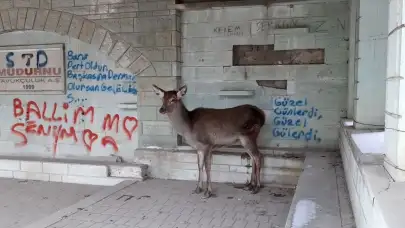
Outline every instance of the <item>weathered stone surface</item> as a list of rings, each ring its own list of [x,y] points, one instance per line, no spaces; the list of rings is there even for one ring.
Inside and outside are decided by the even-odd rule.
[[[130,45],[128,43],[121,41],[117,41],[111,50],[109,57],[116,61],[127,51]]]
[[[153,91],[152,86],[154,84],[158,85],[159,86],[163,89],[167,89],[168,90],[172,89],[177,88],[177,82],[178,78],[176,77],[139,77],[138,80],[138,90],[141,91]]]
[[[170,123],[169,122],[161,121],[143,121],[142,124],[142,131],[143,135],[172,135],[174,134],[173,129]]]
[[[151,64],[149,60],[143,55],[142,55],[136,59],[129,67],[130,71],[136,75],[140,73],[145,69]]]
[[[56,30],[59,20],[61,13],[62,12],[54,11],[50,11],[48,15],[44,30],[47,31],[54,32]]]
[[[118,63],[121,67],[125,68],[129,67],[129,65],[135,61],[141,54],[136,48],[132,47],[130,47],[118,61]]]
[[[60,19],[56,29],[56,32],[62,35],[67,35],[69,31],[70,26],[73,16],[73,15],[69,13],[63,12],[60,17]]]
[[[28,7],[39,8],[40,4],[40,0],[14,0],[14,7]]]
[[[47,9],[51,9],[51,0],[40,0],[40,8]]]
[[[78,38],[80,34],[81,29],[83,25],[84,19],[80,17],[74,16],[73,18],[70,26],[68,35],[74,38]]]
[[[153,66],[150,66],[144,70],[139,74],[136,76],[143,77],[152,76],[156,76],[156,72]]]
[[[22,8],[18,10],[17,21],[17,29],[24,29],[25,27],[25,23],[27,14],[27,10],[26,8]]]
[[[74,0],[52,0],[52,8],[68,7],[73,7],[74,5]]]
[[[11,29],[13,29],[13,30],[17,28],[18,11],[18,9],[17,9],[13,8],[15,9],[10,9],[9,11],[9,15],[10,19]]]
[[[100,47],[100,51],[103,53],[108,54],[116,41],[113,36],[114,36],[114,34],[110,32],[107,31],[107,32],[103,41]]]
[[[87,20],[85,20],[79,36],[79,39],[83,41],[83,42],[90,43],[92,39],[93,35],[95,31],[96,25],[94,22]]]
[[[4,1],[0,1],[0,10],[7,9],[9,9],[13,7],[13,1],[11,0],[2,0]]]
[[[48,16],[49,10],[47,10],[39,9],[37,12],[34,25],[34,29],[37,30],[44,30],[47,16]]]
[[[142,106],[138,108],[138,113],[139,119],[143,121],[146,120],[157,120],[157,113],[158,111],[156,106]]]
[[[97,25],[93,34],[93,36],[91,40],[91,44],[97,46],[95,47],[100,48],[102,43],[105,38],[107,31],[107,30],[103,28],[98,26],[97,28]]]
[[[1,17],[3,24],[4,31],[5,30],[11,30],[11,26],[10,19],[8,11],[1,11],[0,14],[1,12]]]
[[[28,9],[25,22],[25,29],[33,29],[34,25],[34,21],[37,13],[37,10],[35,9]]]

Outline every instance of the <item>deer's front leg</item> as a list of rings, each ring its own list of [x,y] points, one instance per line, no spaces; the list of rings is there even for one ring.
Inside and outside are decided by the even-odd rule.
[[[207,179],[206,182],[207,188],[205,192],[204,193],[204,197],[202,198],[210,198],[212,195],[211,176],[210,178],[211,170],[212,156],[212,152],[213,151],[209,150],[206,152],[205,159],[205,164],[204,162],[206,174]]]
[[[203,184],[202,177],[203,173],[204,159],[204,152],[200,150],[198,150],[197,153],[198,170],[199,170],[197,185],[196,189],[192,192],[195,194],[198,194],[202,192]]]

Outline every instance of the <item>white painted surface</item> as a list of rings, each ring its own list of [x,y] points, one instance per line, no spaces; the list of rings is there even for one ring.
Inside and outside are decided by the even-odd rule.
[[[19,32],[1,34],[2,45],[33,45],[37,44],[64,43],[65,47],[67,77],[66,81],[67,93],[63,95],[4,95],[0,96],[1,110],[0,117],[3,123],[0,127],[0,154],[7,155],[16,155],[65,158],[104,157],[114,154],[130,159],[133,157],[133,152],[138,144],[139,125],[136,119],[138,111],[131,106],[122,107],[122,103],[137,104],[135,76],[126,70],[118,67],[112,59],[108,59],[103,53],[96,52],[92,46],[75,39],[49,32],[29,31]],[[30,122],[26,122],[27,102],[38,105],[40,118],[34,111],[30,112],[29,120],[36,126],[30,126],[38,133],[38,126],[43,125],[45,133],[49,126],[61,127],[71,133],[70,128],[73,127],[76,138],[67,136],[62,137],[60,133],[55,145],[56,138],[51,135],[37,134],[26,132],[25,128]],[[91,119],[91,111],[85,117],[80,110],[81,106],[84,112],[93,106],[95,115]],[[107,143],[112,139],[116,142],[118,151],[116,152],[111,144],[102,145],[103,138]],[[114,116],[119,117],[109,130],[108,115],[112,115],[110,121],[114,122]],[[17,109],[17,116],[13,112],[13,105],[18,104],[21,100],[21,107]],[[11,133],[12,125],[19,123],[15,128],[20,134]],[[45,118],[51,118],[55,105],[56,107],[55,118],[50,120]],[[18,146],[23,141],[26,136],[26,145]],[[98,137],[91,144],[91,137]],[[48,110],[43,111],[45,102]],[[102,128],[106,120],[106,129]],[[31,109],[37,110],[35,106],[31,106]],[[66,110],[64,104],[69,106]],[[75,119],[75,111],[78,115]],[[108,135],[112,138],[104,138]],[[124,117],[129,119],[124,121]],[[58,116],[61,120],[57,121]]]
[[[353,140],[358,147],[360,151],[360,152],[364,153],[377,154],[383,154],[385,153],[384,148],[385,150],[384,137],[385,133],[383,132],[372,132],[368,133],[355,133],[351,134]]]
[[[310,221],[316,218],[316,207],[317,207],[316,203],[310,200],[300,200],[297,204],[295,208],[295,212],[293,216],[292,228],[303,228],[307,225],[308,225]]]

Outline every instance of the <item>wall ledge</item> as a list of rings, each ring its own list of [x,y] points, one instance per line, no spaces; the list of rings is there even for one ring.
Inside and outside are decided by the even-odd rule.
[[[340,137],[340,147],[345,171],[346,181],[348,184],[353,211],[356,218],[356,224],[357,228],[402,228],[405,223],[405,217],[400,214],[405,206],[405,182],[395,182],[388,173],[381,163],[374,163],[364,162],[363,158],[355,145],[349,134],[346,134],[348,126],[342,126]]]

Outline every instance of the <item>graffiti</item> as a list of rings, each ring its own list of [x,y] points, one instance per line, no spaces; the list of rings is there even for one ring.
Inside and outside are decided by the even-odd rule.
[[[317,108],[313,107],[308,107],[308,103],[307,99],[294,99],[287,97],[278,97],[273,100],[273,129],[272,133],[275,138],[291,140],[300,140],[320,142],[321,138],[317,135],[319,130],[310,127],[308,130],[308,120],[318,120],[322,118],[322,116]]]
[[[241,28],[241,26],[237,25],[230,25],[226,26],[223,26],[215,27],[213,30],[214,33],[218,35],[227,36],[243,36],[243,32]]]
[[[89,59],[89,55],[86,53],[76,53],[71,50],[69,50],[67,54],[67,77],[68,81],[67,90],[72,91],[96,93],[109,93],[116,94],[120,93],[129,94],[138,94],[135,85],[135,78],[134,74],[120,73],[115,72],[106,65]]]
[[[24,146],[28,144],[28,135],[44,136],[53,138],[53,153],[56,154],[58,142],[67,139],[72,139],[74,143],[78,143],[80,139],[88,152],[91,152],[93,144],[99,139],[99,134],[86,127],[82,132],[77,131],[75,127],[86,118],[91,126],[94,124],[95,109],[91,106],[86,108],[84,107],[70,107],[69,103],[63,103],[62,107],[58,103],[48,104],[46,101],[41,104],[31,100],[25,103],[19,98],[13,99],[13,116],[18,119],[25,119],[25,122],[17,122],[11,126],[11,132],[21,139],[15,146]],[[132,137],[138,126],[138,122],[137,118],[130,116],[125,116],[122,120],[118,114],[111,115],[106,113],[101,128],[102,132],[108,132],[113,131],[117,133],[121,131],[127,136],[128,140],[132,140]],[[111,136],[103,136],[100,141],[101,145],[105,147],[108,145],[112,146],[114,152],[118,152],[118,146],[116,140]]]

